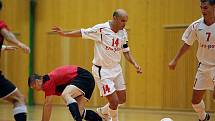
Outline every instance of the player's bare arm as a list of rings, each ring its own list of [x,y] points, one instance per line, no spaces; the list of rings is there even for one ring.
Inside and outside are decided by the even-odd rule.
[[[168,65],[171,70],[174,70],[176,66],[178,61],[181,57],[190,47],[190,45],[189,45],[185,43],[184,43],[180,49],[177,53],[175,57],[174,56],[174,60],[173,58]]]
[[[142,71],[141,67],[137,64],[135,60],[131,54],[129,50],[128,52],[123,52],[124,55],[126,59],[127,60],[132,64],[133,64],[136,69],[138,74],[141,74],[142,72]]]
[[[54,96],[48,96],[45,98],[44,107],[43,105],[43,110],[42,121],[49,121],[51,116],[52,106],[51,102],[52,104],[52,97]]]
[[[55,26],[53,27],[52,28],[52,32],[58,33],[60,35],[66,37],[81,37],[82,36],[81,31],[82,30],[80,30],[66,31],[66,32],[61,29],[61,28]]]
[[[19,48],[16,46],[6,45],[2,45],[2,46],[1,50],[4,51],[9,51],[7,50],[13,51]]]
[[[12,43],[17,45],[19,47],[23,49],[25,53],[30,53],[30,48],[24,44],[22,43],[18,40],[17,39],[13,33],[4,28],[2,30],[1,28],[1,33],[6,39],[7,40]]]

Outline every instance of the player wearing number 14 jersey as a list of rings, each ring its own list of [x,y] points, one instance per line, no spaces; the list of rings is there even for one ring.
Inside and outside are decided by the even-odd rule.
[[[201,5],[200,6],[203,17],[198,20],[194,22],[187,28],[182,37],[184,44],[176,55],[174,59],[169,63],[169,68],[171,69],[175,69],[177,62],[181,56],[185,53],[194,42],[196,39],[198,42],[197,58],[199,62],[198,67],[198,68],[195,79],[193,89],[192,103],[193,109],[197,112],[199,119],[199,121],[209,121],[210,117],[210,115],[209,114],[205,112],[205,105],[203,101],[203,96],[206,90],[214,90],[214,100],[215,98],[215,92],[214,88],[215,88],[214,82],[215,84],[215,0],[200,0]]]
[[[52,30],[62,36],[71,37],[81,37],[85,39],[89,39],[94,40],[95,44],[94,49],[94,55],[92,71],[93,75],[95,79],[101,95],[106,97],[109,103],[103,107],[97,109],[98,114],[107,120],[109,115],[113,121],[118,121],[118,104],[123,104],[126,99],[126,89],[121,67],[119,63],[120,63],[121,59],[121,54],[123,53],[125,57],[130,63],[134,65],[138,73],[143,73],[140,67],[133,58],[129,50],[128,43],[127,33],[124,28],[128,20],[128,16],[126,12],[122,9],[117,9],[113,14],[112,20],[105,23],[99,24],[92,27],[86,29],[82,29],[68,32],[64,32],[58,27],[53,27]]]

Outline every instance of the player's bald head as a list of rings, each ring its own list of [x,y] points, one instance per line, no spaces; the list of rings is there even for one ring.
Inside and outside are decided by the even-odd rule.
[[[122,9],[118,9],[114,11],[112,20],[111,25],[113,29],[114,27],[115,31],[116,32],[120,30],[123,30],[128,20],[128,16],[126,11]]]
[[[128,16],[127,12],[123,9],[118,9],[114,11],[113,16],[114,17],[119,17]]]

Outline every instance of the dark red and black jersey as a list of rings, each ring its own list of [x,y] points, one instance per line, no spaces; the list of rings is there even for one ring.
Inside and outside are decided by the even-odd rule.
[[[42,88],[45,93],[45,96],[56,95],[60,96],[62,92],[57,90],[59,90],[59,87],[60,89],[62,85],[67,85],[71,83],[74,78],[78,76],[77,69],[78,71],[78,67],[76,66],[70,65],[66,65],[68,66],[62,66],[55,69],[49,73],[47,74],[49,75],[44,76],[45,78],[43,80],[43,84]]]

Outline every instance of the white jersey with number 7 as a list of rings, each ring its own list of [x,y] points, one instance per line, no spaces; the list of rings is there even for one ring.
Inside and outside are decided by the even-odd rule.
[[[194,22],[187,28],[182,37],[182,39],[186,44],[191,45],[193,44],[196,39],[198,42],[197,58],[200,63],[207,65],[215,65],[215,23],[211,24],[213,25],[208,26],[204,23],[204,19],[202,18],[200,18],[200,19]]]

